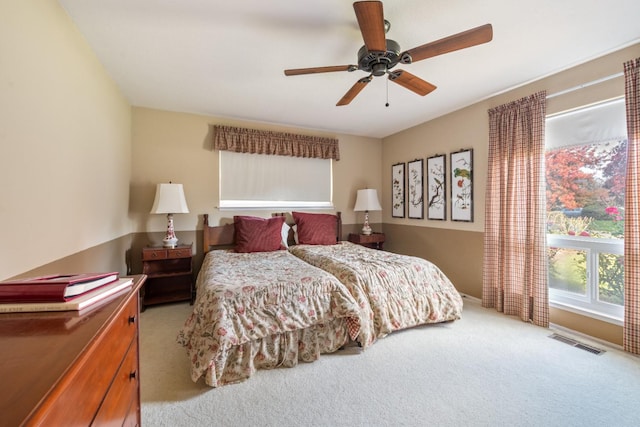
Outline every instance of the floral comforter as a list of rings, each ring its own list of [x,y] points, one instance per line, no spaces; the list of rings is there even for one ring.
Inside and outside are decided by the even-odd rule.
[[[366,248],[349,242],[341,242],[335,245],[298,245],[289,247],[289,251],[305,261],[334,275],[349,289],[363,312],[362,317],[366,322],[361,325],[360,343],[365,347],[393,331],[427,323],[435,323],[455,320],[461,317],[463,303],[461,297],[451,282],[438,267],[424,259]]]
[[[285,251],[253,253],[236,253],[230,250],[218,250],[207,253],[196,282],[197,295],[192,312],[179,332],[177,341],[186,348],[191,364],[191,377],[194,382],[204,376],[206,384],[214,387],[246,380],[258,369],[295,366],[299,360],[310,362],[316,360],[320,354],[336,351],[351,339],[356,339],[360,328],[360,310],[351,294],[335,277],[302,261]]]

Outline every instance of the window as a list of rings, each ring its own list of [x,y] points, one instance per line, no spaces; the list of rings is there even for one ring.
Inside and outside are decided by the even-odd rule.
[[[620,323],[623,317],[624,297],[624,201],[626,154],[627,145],[624,100],[616,100],[548,117],[546,124],[546,136],[547,241],[549,269],[549,290],[551,303],[609,321]]]
[[[305,209],[314,208],[332,208],[332,160],[328,159],[308,158],[285,156],[242,153],[227,151],[220,151],[219,179],[220,187],[220,209],[237,209],[252,208],[261,209],[284,208],[288,209],[295,208]]]

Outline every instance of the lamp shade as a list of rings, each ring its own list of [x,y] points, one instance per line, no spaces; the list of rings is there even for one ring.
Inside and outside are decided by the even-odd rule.
[[[353,211],[378,211],[383,210],[379,202],[377,194],[377,190],[373,189],[361,189],[357,191],[357,197],[355,206]]]
[[[154,203],[150,213],[155,214],[189,213],[184,193],[182,184],[162,183],[157,185]]]

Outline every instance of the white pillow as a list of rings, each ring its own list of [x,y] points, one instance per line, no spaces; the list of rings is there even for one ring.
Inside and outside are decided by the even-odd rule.
[[[288,238],[290,226],[285,222],[282,225],[281,233],[282,241],[282,245],[286,248],[288,248]]]

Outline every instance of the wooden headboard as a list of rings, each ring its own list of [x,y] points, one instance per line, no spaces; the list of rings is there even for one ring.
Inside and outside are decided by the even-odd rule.
[[[230,246],[234,244],[234,236],[235,232],[233,223],[220,226],[209,226],[208,214],[204,214],[203,241],[204,253],[210,252],[211,246]]]
[[[234,245],[235,232],[235,228],[233,223],[220,226],[209,226],[209,218],[208,214],[204,214],[203,235],[203,253],[206,253],[210,251],[212,246],[230,246]],[[336,232],[336,241],[342,240],[342,225],[341,212],[336,212],[337,221]],[[294,242],[292,228],[289,233],[289,243]],[[273,214],[273,216],[285,216],[288,214],[282,212]]]

